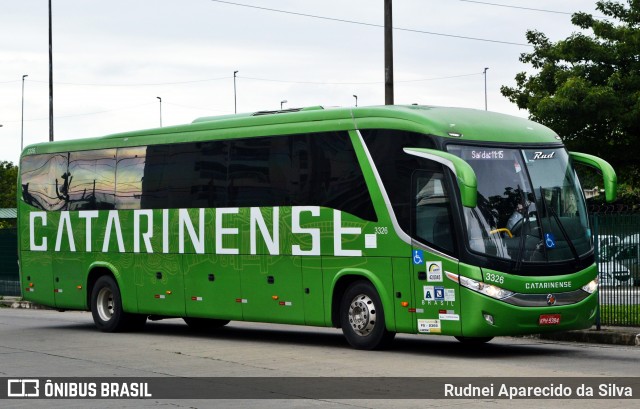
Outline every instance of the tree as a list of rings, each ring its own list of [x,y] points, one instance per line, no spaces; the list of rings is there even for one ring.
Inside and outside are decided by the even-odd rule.
[[[12,162],[4,161],[0,161],[0,208],[16,208],[16,188],[18,171],[18,167],[14,166]]]
[[[18,167],[13,165],[13,163],[5,161],[0,161],[0,208],[16,208],[16,188],[18,171]],[[10,221],[0,220],[0,228],[12,227],[15,226],[15,221]]]
[[[571,23],[581,29],[565,39],[553,43],[542,33],[534,30],[526,31],[527,41],[534,46],[533,52],[521,54],[520,61],[533,66],[537,73],[530,75],[524,72],[516,74],[516,87],[501,86],[501,93],[521,109],[528,109],[531,119],[554,129],[563,139],[569,149],[597,155],[609,161],[617,171],[619,180],[633,185],[640,182],[640,60],[640,0],[628,0],[624,3],[617,1],[598,1],[595,8],[608,18],[599,19],[587,13],[579,12],[572,15]]]

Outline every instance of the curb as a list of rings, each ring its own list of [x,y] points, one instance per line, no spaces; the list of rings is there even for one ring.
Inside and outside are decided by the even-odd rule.
[[[50,309],[47,307],[45,307],[38,304],[35,304],[29,301],[22,300],[21,297],[12,297],[4,296],[0,301],[0,307],[4,307],[18,309]]]
[[[599,330],[594,328],[590,329],[552,333],[539,334],[534,337],[545,340],[563,341],[587,343],[609,344],[614,345],[640,346],[640,329],[636,328],[618,327],[606,327]]]

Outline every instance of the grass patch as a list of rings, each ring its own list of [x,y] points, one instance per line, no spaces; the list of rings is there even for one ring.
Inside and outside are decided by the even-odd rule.
[[[633,305],[600,305],[600,320],[602,325],[619,326],[640,326],[640,305],[637,304]]]

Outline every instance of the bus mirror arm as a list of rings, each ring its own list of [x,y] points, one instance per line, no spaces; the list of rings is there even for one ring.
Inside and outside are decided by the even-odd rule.
[[[404,152],[411,155],[420,157],[440,163],[450,169],[455,175],[460,192],[462,205],[466,207],[472,208],[476,207],[477,201],[477,178],[475,173],[471,166],[464,160],[452,154],[445,152],[431,149],[417,148],[403,148]]]
[[[589,154],[574,152],[569,152],[571,159],[575,162],[587,165],[600,171],[602,174],[604,180],[605,198],[607,202],[612,202],[616,200],[617,192],[617,177],[614,169],[608,162],[598,157]]]

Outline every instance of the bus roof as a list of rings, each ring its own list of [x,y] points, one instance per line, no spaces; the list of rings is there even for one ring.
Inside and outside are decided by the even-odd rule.
[[[319,131],[356,129],[398,129],[464,140],[488,142],[558,144],[560,139],[554,131],[540,124],[518,117],[475,109],[412,105],[406,105],[336,108],[309,107],[305,108],[197,118],[190,124],[179,125],[114,134],[96,138],[86,138],[35,144],[24,149],[28,154],[142,145],[153,143],[170,143],[209,139],[213,131],[224,132],[213,139],[253,136],[262,136]]]

